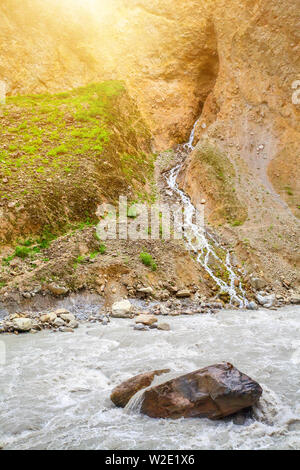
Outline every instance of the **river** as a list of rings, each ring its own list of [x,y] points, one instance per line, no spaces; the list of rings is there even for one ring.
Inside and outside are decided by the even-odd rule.
[[[279,310],[224,310],[215,315],[200,315],[163,318],[171,324],[171,331],[135,331],[130,326],[133,320],[112,319],[109,325],[82,323],[76,333],[56,333],[44,331],[35,335],[1,335],[2,352],[6,348],[6,362],[0,366],[0,445],[5,449],[221,449],[300,449],[300,307],[289,307]],[[109,399],[111,389],[121,382],[141,372],[170,367],[175,373],[186,373],[221,361],[228,361],[260,383],[264,390],[263,396],[252,417],[248,417],[243,424],[237,424],[232,417],[222,421],[210,421],[205,419],[157,420],[121,409],[116,408]]]

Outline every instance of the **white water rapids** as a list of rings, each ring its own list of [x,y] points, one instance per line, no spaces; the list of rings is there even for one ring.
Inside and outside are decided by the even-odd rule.
[[[184,236],[188,249],[197,254],[197,260],[218,286],[221,291],[228,294],[231,302],[234,301],[241,307],[246,307],[248,302],[245,296],[241,281],[232,266],[229,251],[226,252],[225,262],[222,260],[215,250],[215,246],[221,247],[215,238],[204,227],[196,223],[196,216],[197,210],[192,203],[190,198],[178,187],[177,178],[183,163],[174,167],[168,174],[166,181],[169,188],[179,199],[184,208],[185,213]],[[228,282],[217,276],[209,264],[213,258],[228,274]],[[196,126],[199,120],[197,120],[193,127],[188,142],[182,146],[190,151],[194,150],[193,142],[194,142]],[[237,281],[238,287],[236,285]]]
[[[0,367],[0,444],[6,449],[230,449],[300,449],[300,307],[289,307],[278,311],[263,310],[255,311],[221,311],[216,315],[207,315],[167,317],[172,331],[151,330],[146,332],[136,331],[130,327],[131,320],[114,319],[106,328],[97,323],[81,325],[74,333],[53,333],[46,331],[33,335],[1,335],[0,340],[6,344],[6,364]],[[228,361],[260,383],[264,391],[260,404],[254,409],[254,417],[249,417],[243,425],[235,423],[234,417],[219,422],[201,419],[157,420],[116,408],[109,399],[112,388],[129,378],[139,373],[156,369],[169,368],[177,375],[222,361]]]

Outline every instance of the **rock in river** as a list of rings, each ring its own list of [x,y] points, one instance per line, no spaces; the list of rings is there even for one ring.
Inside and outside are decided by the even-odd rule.
[[[167,323],[160,323],[157,325],[157,329],[159,330],[166,331],[170,331],[171,328],[169,324]]]
[[[293,294],[290,300],[292,304],[299,305],[300,305],[300,294]]]
[[[152,325],[158,321],[157,317],[153,315],[145,314],[141,314],[137,316],[135,320],[135,323],[139,324],[140,323],[146,325]]]
[[[264,296],[260,294],[257,294],[256,296],[256,300],[258,301],[260,305],[264,306],[265,308],[269,308],[273,306],[275,301],[275,295],[273,294]]]
[[[169,372],[168,368],[167,370],[158,370],[150,372],[143,373],[136,376],[122,383],[113,390],[110,397],[112,401],[116,406],[121,407],[125,407],[133,395],[134,395],[140,390],[149,386],[152,382],[155,376],[164,374]]]
[[[241,372],[229,363],[221,363],[204,368],[168,381],[160,385],[150,388],[145,391],[142,405],[141,412],[151,417],[156,418],[204,417],[212,419],[220,419],[256,404],[262,393],[262,389],[259,384],[246,375]]]

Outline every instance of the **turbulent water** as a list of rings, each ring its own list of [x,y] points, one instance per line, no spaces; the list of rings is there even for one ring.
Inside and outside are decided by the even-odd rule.
[[[6,364],[0,367],[0,443],[6,449],[300,449],[300,307],[289,307],[279,311],[222,311],[216,315],[204,315],[177,317],[167,317],[172,329],[168,332],[152,330],[146,332],[136,331],[130,327],[131,320],[113,319],[111,325],[89,324],[82,325],[75,333],[53,333],[45,331],[34,335],[28,334],[17,337],[5,335],[0,336],[6,347]],[[114,407],[109,398],[112,388],[132,376],[142,372],[160,368],[170,368],[174,374],[186,373],[220,361],[228,361],[260,383],[264,390],[260,405],[254,409],[254,417],[249,417],[243,425],[235,424],[234,418],[228,418],[224,421],[210,421],[206,419],[157,420]]]
[[[187,244],[188,249],[197,254],[197,260],[214,281],[219,287],[221,291],[228,294],[231,302],[233,301],[241,307],[247,306],[247,300],[240,279],[232,266],[229,252],[227,252],[224,262],[217,253],[215,246],[220,247],[220,245],[214,237],[205,229],[204,224],[200,225],[195,221],[197,210],[192,203],[190,198],[178,187],[177,178],[182,166],[182,163],[174,167],[169,173],[166,178],[167,185],[174,195],[178,198],[185,209],[184,237]],[[228,281],[221,278],[214,272],[210,265],[212,259],[216,261],[225,271],[228,275]],[[191,152],[195,147],[193,146],[195,135],[195,131],[199,120],[197,120],[192,129],[188,142],[182,147]],[[238,284],[236,287],[236,280]]]

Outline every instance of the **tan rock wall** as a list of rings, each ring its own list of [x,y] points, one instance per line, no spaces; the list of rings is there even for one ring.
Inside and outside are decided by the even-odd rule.
[[[293,265],[292,278],[297,261],[299,231],[295,216],[299,216],[299,178],[300,106],[292,103],[292,83],[300,77],[299,0],[152,0],[112,0],[105,3],[95,0],[87,0],[83,10],[75,0],[22,0],[3,0],[0,7],[0,78],[6,79],[11,93],[37,93],[60,90],[107,78],[123,78],[154,133],[156,149],[167,148],[176,143],[186,141],[195,119],[203,112],[196,134],[197,140],[208,139],[231,159],[237,176],[234,189],[237,197],[248,210],[248,221],[228,237],[250,240],[259,252],[252,264],[266,252],[270,255],[266,263],[272,266],[276,257],[283,257],[284,263],[281,272]],[[197,163],[192,154],[181,182],[196,203],[202,197],[206,189],[201,186],[201,168],[195,169]],[[247,248],[245,256],[253,257]]]

